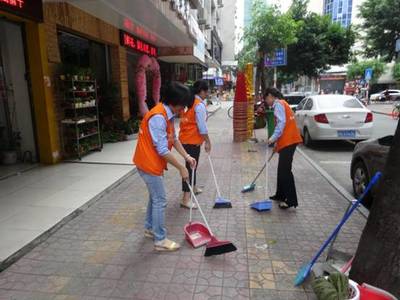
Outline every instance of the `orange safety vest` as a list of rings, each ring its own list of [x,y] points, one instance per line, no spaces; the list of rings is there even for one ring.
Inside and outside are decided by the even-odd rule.
[[[181,114],[180,128],[179,139],[182,144],[200,145],[204,142],[204,138],[199,132],[196,119],[195,107],[198,105],[203,105],[201,100],[195,98],[194,102],[191,108]]]
[[[291,145],[298,144],[302,143],[303,141],[296,123],[294,114],[292,110],[287,102],[283,100],[279,100],[280,103],[284,106],[286,119],[286,123],[283,132],[281,136],[276,142],[276,152],[280,152],[282,149]]]
[[[158,153],[155,146],[154,147],[149,127],[149,121],[151,117],[157,114],[163,115],[167,123],[168,149],[171,150],[174,142],[174,127],[173,123],[168,120],[167,116],[167,112],[162,103],[158,103],[155,107],[145,114],[140,127],[138,140],[135,152],[133,159],[133,163],[137,166],[137,168],[147,173],[155,176],[159,176],[163,175],[163,171],[167,169],[167,163]]]

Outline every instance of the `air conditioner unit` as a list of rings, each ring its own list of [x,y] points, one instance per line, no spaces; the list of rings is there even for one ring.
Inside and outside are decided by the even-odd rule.
[[[210,24],[205,24],[205,29],[207,29],[207,30],[212,28]]]
[[[217,4],[219,8],[222,8],[224,6],[223,1],[224,0],[217,0]]]

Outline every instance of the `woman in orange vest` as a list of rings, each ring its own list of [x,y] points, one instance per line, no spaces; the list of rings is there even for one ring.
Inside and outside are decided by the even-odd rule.
[[[276,127],[272,135],[267,142],[270,145],[275,143],[274,151],[279,153],[278,171],[277,178],[277,187],[275,195],[269,198],[273,200],[280,201],[279,207],[282,209],[286,209],[298,206],[297,196],[294,178],[292,171],[292,164],[293,158],[297,145],[303,142],[299,130],[297,127],[294,114],[287,102],[283,99],[283,95],[275,88],[268,88],[264,94],[264,99],[267,103],[268,107],[273,107]]]
[[[165,208],[167,204],[163,176],[164,170],[167,170],[167,163],[171,164],[178,169],[183,180],[188,180],[189,176],[188,172],[185,166],[178,161],[170,151],[173,146],[192,168],[196,168],[196,160],[187,153],[180,142],[176,137],[174,127],[174,117],[181,112],[190,100],[190,92],[188,88],[182,84],[174,82],[166,87],[165,94],[161,103],[157,104],[154,108],[147,112],[142,121],[139,132],[139,136],[133,161],[137,168],[148,189],[149,195],[149,199],[146,216],[144,235],[154,240],[154,248],[158,251],[174,251],[180,248],[179,244],[166,238],[167,233],[165,227]]]
[[[205,101],[208,95],[209,86],[206,80],[199,80],[194,83],[193,88],[194,97],[186,112],[182,113],[181,117],[179,139],[186,151],[198,162],[200,154],[201,146],[205,141],[205,151],[210,154],[211,148],[211,142],[208,135],[208,131],[206,122],[207,120],[207,113]],[[190,202],[190,190],[185,181],[182,181],[182,185],[183,197],[181,203],[181,207],[188,208],[192,207],[197,208],[194,204]],[[196,186],[196,175],[197,167],[194,173],[194,192],[197,194],[203,192],[198,188]],[[190,166],[187,162],[186,166],[189,172],[190,182],[192,182],[192,175]]]

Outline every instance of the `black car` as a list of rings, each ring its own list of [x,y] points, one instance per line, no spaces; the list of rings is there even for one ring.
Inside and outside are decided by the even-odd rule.
[[[371,177],[378,171],[383,171],[387,158],[389,150],[393,142],[393,136],[391,135],[382,138],[360,142],[356,145],[353,154],[351,164],[351,180],[352,178],[354,196],[357,198],[361,196]],[[372,204],[375,189],[372,189],[372,193],[368,194],[363,201],[365,207],[370,208]]]

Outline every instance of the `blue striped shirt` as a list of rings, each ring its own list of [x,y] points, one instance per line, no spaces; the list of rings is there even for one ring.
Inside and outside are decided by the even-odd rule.
[[[202,102],[201,104],[196,106],[195,109],[196,121],[199,132],[199,133],[203,135],[208,134],[208,130],[206,122],[207,120],[207,111],[206,106],[202,98],[197,95],[194,96]]]
[[[280,100],[275,100],[274,104],[273,105],[274,114],[276,121],[275,129],[273,134],[270,139],[272,142],[276,142],[281,136],[283,133],[286,123],[286,115],[284,106],[278,101]]]
[[[170,153],[168,146],[168,141],[167,124],[165,119],[162,114],[156,114],[150,118],[148,125],[149,129],[152,139],[153,144],[157,151],[160,156],[164,156]],[[173,127],[174,125],[174,118],[175,116],[171,110],[168,105],[163,104],[164,107],[167,113],[167,118]],[[176,136],[174,138],[176,141]]]

